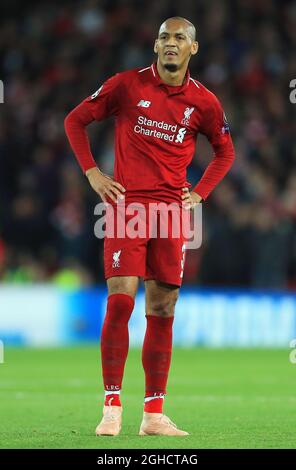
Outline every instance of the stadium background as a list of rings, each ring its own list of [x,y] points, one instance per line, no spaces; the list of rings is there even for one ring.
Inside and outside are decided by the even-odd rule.
[[[63,120],[68,111],[99,87],[104,80],[118,71],[148,65],[155,59],[152,47],[159,25],[166,17],[178,15],[188,18],[196,25],[200,51],[190,64],[191,75],[216,93],[222,102],[231,127],[237,158],[231,172],[204,204],[203,218],[204,230],[202,248],[190,252],[186,262],[183,286],[177,308],[174,329],[175,346],[189,348],[187,360],[201,361],[208,347],[252,347],[285,348],[280,360],[274,355],[274,370],[268,369],[267,358],[261,350],[246,354],[245,359],[255,373],[249,377],[256,382],[255,363],[267,366],[266,387],[286,366],[283,382],[288,390],[295,382],[295,365],[289,364],[290,343],[296,336],[296,181],[295,106],[289,101],[289,81],[296,77],[295,47],[296,37],[296,7],[293,1],[244,0],[230,1],[203,0],[161,1],[111,0],[22,2],[11,0],[1,6],[0,31],[0,78],[4,84],[4,104],[0,104],[0,339],[4,345],[6,361],[0,367],[4,391],[9,389],[9,356],[19,371],[22,367],[30,373],[42,356],[41,350],[26,349],[33,346],[80,346],[82,342],[98,344],[106,300],[103,273],[102,242],[94,237],[94,207],[98,200],[82,174],[65,138]],[[107,173],[113,173],[113,128],[110,120],[89,127],[92,149],[99,166]],[[139,291],[130,325],[131,346],[140,346],[145,328],[143,289]],[[211,148],[201,136],[188,178],[193,184],[199,179],[211,157]],[[239,380],[238,368],[230,368],[234,357],[221,350],[221,370],[227,371],[231,380]],[[95,345],[87,359],[96,358],[96,367],[92,371],[94,385],[99,375],[98,349]],[[58,349],[54,357],[67,367],[64,350]],[[44,357],[45,367],[35,380],[50,371],[52,365]],[[7,446],[20,445],[18,438],[7,441]],[[177,349],[175,362],[187,352]],[[207,364],[213,366],[217,357],[210,355]],[[15,394],[25,387],[15,382]],[[7,395],[6,406],[10,410],[11,396]],[[137,374],[139,364],[135,362],[133,374]],[[78,352],[72,351],[79,367]],[[97,389],[93,384],[91,391],[93,397]]]

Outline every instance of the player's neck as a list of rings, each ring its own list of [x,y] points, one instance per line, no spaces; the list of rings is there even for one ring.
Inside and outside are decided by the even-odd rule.
[[[187,67],[176,71],[177,72],[171,72],[167,70],[157,61],[157,70],[162,81],[168,85],[173,86],[179,86],[183,84],[186,73]]]

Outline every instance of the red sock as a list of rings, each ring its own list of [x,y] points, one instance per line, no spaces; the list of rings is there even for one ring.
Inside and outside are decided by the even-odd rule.
[[[101,355],[103,379],[105,391],[117,391],[121,390],[124,368],[128,352],[129,344],[128,322],[134,307],[134,299],[128,294],[113,294],[108,297],[107,310],[102,330],[101,339]],[[113,395],[112,405],[120,406],[120,399],[118,394]]]
[[[142,362],[145,373],[145,398],[152,397],[156,397],[150,400],[144,402],[144,412],[162,413],[162,409],[170,365],[172,353],[172,330],[174,317],[164,317],[153,315],[146,315],[147,323],[146,331],[142,351]]]

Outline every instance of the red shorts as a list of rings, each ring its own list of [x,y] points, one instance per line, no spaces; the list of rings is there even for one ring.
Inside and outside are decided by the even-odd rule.
[[[185,259],[186,240],[183,234],[181,218],[182,211],[178,210],[173,216],[173,211],[167,211],[167,215],[162,216],[160,212],[154,211],[153,220],[148,216],[147,210],[138,210],[131,215],[120,213],[113,205],[114,215],[113,233],[106,233],[104,240],[104,270],[106,279],[115,276],[137,276],[142,277],[146,280],[154,279],[172,285],[181,286],[182,282]],[[112,213],[108,214],[107,210],[106,219],[108,225]],[[189,211],[183,211],[183,217],[186,212],[185,218],[190,218]],[[119,223],[120,224],[121,236],[117,231]],[[135,214],[137,214],[137,223],[135,223]]]

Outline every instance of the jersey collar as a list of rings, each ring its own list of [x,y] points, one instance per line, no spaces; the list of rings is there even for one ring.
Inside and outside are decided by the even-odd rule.
[[[185,77],[184,82],[182,86],[169,86],[163,82],[159,75],[156,64],[156,62],[153,62],[150,67],[153,80],[156,86],[162,86],[167,87],[168,91],[169,89],[169,94],[175,94],[184,93],[186,90],[188,86],[190,78],[190,75],[189,68],[187,68]]]

